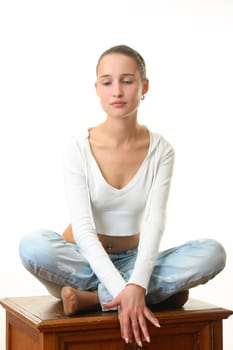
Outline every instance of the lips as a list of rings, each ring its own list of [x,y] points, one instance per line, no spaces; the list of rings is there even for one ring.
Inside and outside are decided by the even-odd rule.
[[[126,103],[122,101],[116,101],[110,104],[113,106],[116,107],[121,107],[125,106]]]

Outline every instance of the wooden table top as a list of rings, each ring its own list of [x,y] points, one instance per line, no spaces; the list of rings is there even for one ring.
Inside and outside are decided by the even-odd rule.
[[[76,327],[96,327],[105,325],[107,327],[113,327],[119,324],[117,312],[95,312],[87,313],[87,312],[70,317],[65,316],[63,311],[62,302],[59,300],[49,295],[42,296],[18,297],[0,299],[0,304],[5,308],[8,313],[16,315],[35,328],[42,330],[45,329],[52,329],[61,327],[64,329],[67,325],[67,328]],[[183,323],[185,321],[191,322],[221,319],[224,319],[230,316],[233,312],[232,310],[225,309],[196,299],[189,299],[187,303],[182,308],[172,309],[159,309],[153,308],[153,313],[154,311],[161,324]]]

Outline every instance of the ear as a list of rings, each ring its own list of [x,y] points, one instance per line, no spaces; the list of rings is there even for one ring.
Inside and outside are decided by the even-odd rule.
[[[95,88],[97,96],[99,96],[98,89],[98,84],[99,83],[95,82]]]
[[[145,79],[143,83],[142,95],[146,94],[148,92],[149,88],[149,80],[147,79]]]

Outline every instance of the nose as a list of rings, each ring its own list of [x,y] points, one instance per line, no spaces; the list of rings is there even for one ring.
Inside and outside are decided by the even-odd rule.
[[[119,97],[123,96],[123,91],[119,82],[115,82],[113,86],[113,96],[115,97]]]

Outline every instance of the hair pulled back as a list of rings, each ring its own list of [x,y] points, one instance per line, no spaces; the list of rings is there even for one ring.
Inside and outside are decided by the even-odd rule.
[[[143,58],[137,51],[130,47],[126,45],[116,45],[118,46],[114,46],[108,49],[102,53],[98,60],[96,68],[96,72],[98,72],[98,68],[101,60],[104,56],[111,54],[120,54],[125,55],[132,58],[136,63],[138,67],[140,74],[142,80],[145,80],[147,78],[146,75],[146,66],[145,62]]]

